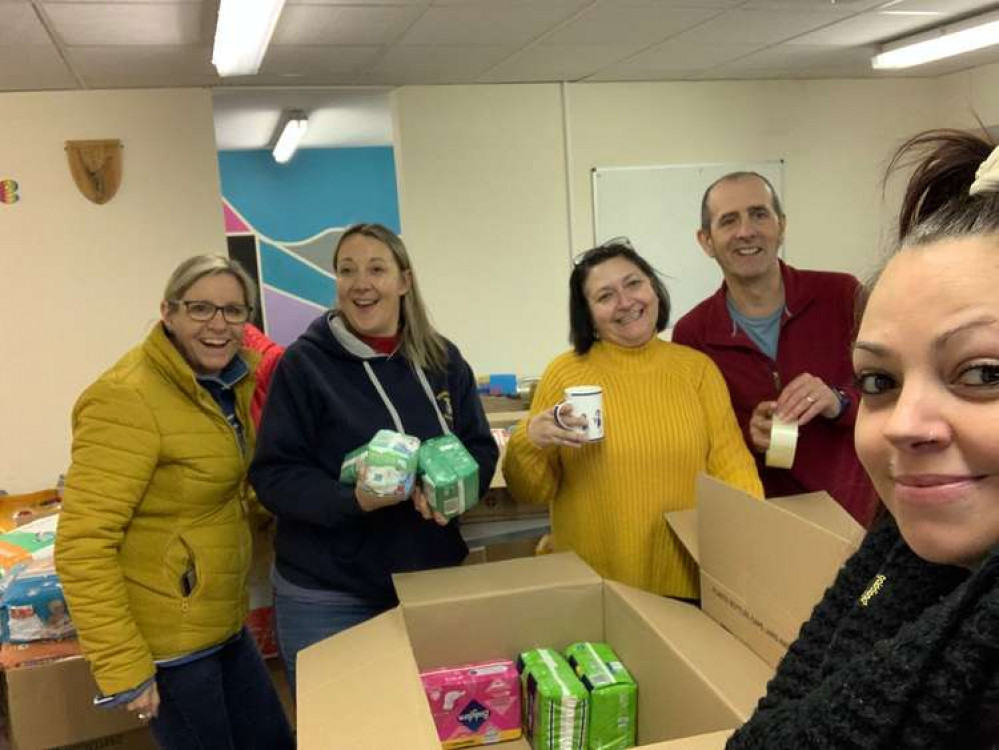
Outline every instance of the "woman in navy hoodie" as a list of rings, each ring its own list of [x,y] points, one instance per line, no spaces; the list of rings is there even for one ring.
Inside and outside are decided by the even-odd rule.
[[[293,691],[295,683],[295,658],[299,650],[394,606],[397,601],[391,578],[392,573],[458,565],[468,552],[455,519],[448,523],[431,512],[418,486],[407,496],[382,498],[337,481],[345,454],[369,441],[379,429],[390,429],[426,440],[450,432],[459,438],[479,464],[480,495],[488,488],[499,455],[477,394],[474,375],[456,347],[440,335],[429,322],[405,246],[397,235],[379,224],[358,224],[345,230],[332,257],[337,280],[337,306],[319,317],[287,350],[274,375],[260,427],[250,478],[261,502],[277,516],[274,571],[276,624],[279,645]]]

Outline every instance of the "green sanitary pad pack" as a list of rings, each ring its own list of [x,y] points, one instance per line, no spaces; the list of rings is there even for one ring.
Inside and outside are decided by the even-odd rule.
[[[637,685],[612,649],[605,643],[581,642],[570,645],[565,652],[566,659],[589,693],[590,700],[587,750],[622,750],[636,746]]]
[[[364,484],[364,489],[375,495],[387,496],[399,494],[408,496],[412,488],[416,475],[420,442],[418,438],[389,430],[379,430],[368,444],[347,454],[341,468],[341,482],[349,483],[356,482],[362,465],[366,468]]]
[[[477,463],[458,438],[453,435],[446,435],[423,442],[419,452],[419,470],[422,474],[423,489],[430,505],[437,511],[449,519],[464,513],[476,504],[479,498],[479,469]]]
[[[517,664],[521,683],[521,700],[524,730],[533,750],[586,750],[589,701],[588,692],[561,654],[551,649],[534,649],[520,654]]]

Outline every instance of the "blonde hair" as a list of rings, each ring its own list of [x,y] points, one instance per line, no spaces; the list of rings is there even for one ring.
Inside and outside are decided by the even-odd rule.
[[[448,362],[446,342],[431,323],[420,292],[415,272],[402,239],[391,230],[381,224],[371,223],[362,223],[349,226],[338,240],[333,257],[333,266],[335,272],[339,251],[347,238],[357,235],[372,238],[384,244],[391,252],[401,273],[408,270],[410,277],[410,288],[401,301],[401,342],[402,352],[411,363],[423,369],[429,368],[441,372],[446,371]]]
[[[191,257],[181,263],[173,272],[168,280],[164,291],[163,300],[173,308],[178,300],[198,281],[203,277],[225,273],[232,275],[240,284],[243,290],[246,306],[256,309],[256,284],[239,262],[219,254],[205,254]]]

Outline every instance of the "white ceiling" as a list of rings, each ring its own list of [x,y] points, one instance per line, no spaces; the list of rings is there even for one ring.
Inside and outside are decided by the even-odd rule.
[[[870,70],[870,57],[883,42],[998,6],[995,0],[288,0],[258,76],[220,80],[209,62],[218,0],[0,0],[0,91],[208,86],[214,90],[219,148],[260,148],[269,143],[282,109],[299,108],[311,114],[305,146],[364,145],[392,142],[387,92],[396,85],[415,84],[807,78],[865,78],[887,75]],[[934,76],[999,60],[999,46],[891,75]]]

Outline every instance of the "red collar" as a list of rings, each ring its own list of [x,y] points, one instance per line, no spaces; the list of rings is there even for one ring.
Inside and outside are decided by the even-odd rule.
[[[392,354],[397,349],[400,339],[399,334],[389,336],[359,336],[360,339],[378,353],[388,355]]]

